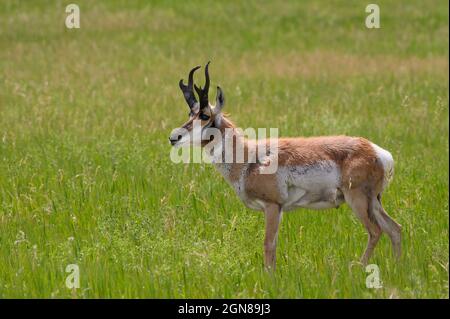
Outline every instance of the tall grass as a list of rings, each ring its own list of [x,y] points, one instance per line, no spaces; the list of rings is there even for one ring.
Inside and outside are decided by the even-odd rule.
[[[370,30],[364,26],[366,2],[318,1],[242,1],[186,1],[77,1],[81,10],[81,29],[65,29],[65,3],[57,1],[0,2],[0,297],[97,298],[261,297],[288,298],[448,298],[449,229],[448,218],[448,1],[380,1],[382,29]],[[365,284],[367,274],[358,261],[367,241],[365,230],[347,207],[323,211],[300,210],[284,215],[279,236],[277,272],[268,275],[262,268],[263,214],[247,210],[212,166],[204,164],[175,164],[170,161],[169,131],[186,120],[188,111],[177,83],[191,67],[211,60],[212,85],[221,84],[227,99],[226,110],[240,127],[278,127],[282,136],[343,134],[363,136],[391,151],[396,161],[395,179],[383,198],[387,210],[404,228],[404,256],[399,264],[394,261],[388,239],[383,237],[371,261],[379,266],[383,289],[368,289]],[[80,266],[81,289],[69,290],[65,285],[67,264]]]

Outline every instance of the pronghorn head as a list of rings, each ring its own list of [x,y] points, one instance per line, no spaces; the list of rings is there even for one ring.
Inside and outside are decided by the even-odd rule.
[[[188,121],[178,128],[172,131],[172,133],[169,139],[172,145],[176,147],[191,145],[204,146],[208,141],[205,130],[211,127],[216,127],[219,123],[221,115],[221,111],[224,104],[224,96],[221,88],[217,86],[216,106],[210,105],[208,97],[210,82],[209,74],[208,70],[209,62],[205,65],[205,84],[203,88],[196,85],[193,82],[194,72],[201,67],[199,66],[194,68],[189,72],[188,83],[186,86],[181,79],[179,85],[183,93],[185,99],[190,109]],[[194,128],[197,127],[201,130],[200,134],[193,134]],[[199,102],[198,102],[194,92],[194,87],[199,97]]]

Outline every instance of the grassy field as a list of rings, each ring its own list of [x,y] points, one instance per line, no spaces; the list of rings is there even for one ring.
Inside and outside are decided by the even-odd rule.
[[[448,1],[377,1],[381,9],[381,29],[367,29],[364,24],[367,1],[213,1],[75,1],[81,9],[81,29],[65,29],[65,3],[61,1],[0,1],[0,298],[185,298],[203,297],[342,298],[448,298],[449,237],[448,180],[449,141]],[[177,84],[193,66],[211,61],[212,86],[220,84],[227,98],[226,110],[240,127],[278,127],[281,136],[345,134],[363,136],[391,151],[396,161],[395,179],[384,196],[385,209],[404,227],[404,254],[400,263],[395,263],[388,238],[384,235],[371,260],[380,267],[383,289],[367,289],[365,283],[367,274],[358,261],[366,245],[367,234],[346,204],[338,209],[322,211],[299,210],[284,215],[279,237],[277,273],[269,274],[262,269],[264,215],[248,210],[210,164],[175,164],[170,161],[168,137],[172,129],[187,119],[188,110]],[[81,288],[72,290],[65,286],[67,264],[79,265]]]

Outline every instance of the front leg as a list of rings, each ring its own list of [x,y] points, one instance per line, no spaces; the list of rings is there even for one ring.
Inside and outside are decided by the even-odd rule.
[[[264,249],[265,257],[265,268],[269,270],[274,270],[276,263],[276,249],[278,230],[281,219],[282,214],[280,205],[270,203],[265,206],[265,224],[266,222],[265,231]]]

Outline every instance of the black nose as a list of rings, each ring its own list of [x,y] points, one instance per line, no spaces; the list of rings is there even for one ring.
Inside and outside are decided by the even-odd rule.
[[[177,139],[171,139],[169,136],[169,140],[171,144],[172,145],[173,145],[183,137],[180,135],[179,136],[178,134]]]

